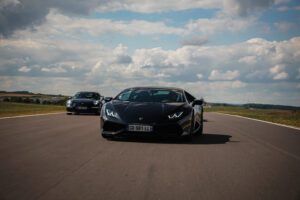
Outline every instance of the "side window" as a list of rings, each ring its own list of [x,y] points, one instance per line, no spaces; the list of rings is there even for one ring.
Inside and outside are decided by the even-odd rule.
[[[124,101],[128,101],[131,93],[133,91],[128,91],[126,92],[125,92],[121,94],[116,98],[119,100]]]
[[[187,92],[185,92],[185,93],[188,103],[192,103],[190,102],[194,101],[195,97],[194,97],[190,94]]]

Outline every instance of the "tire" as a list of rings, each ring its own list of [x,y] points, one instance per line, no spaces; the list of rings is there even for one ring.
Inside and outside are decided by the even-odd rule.
[[[68,115],[72,115],[72,113],[70,112],[65,113]]]
[[[197,131],[197,135],[203,135],[203,123],[204,125],[203,120],[203,112],[201,115],[201,125],[200,123],[201,128]]]
[[[194,129],[194,115],[193,113],[191,123],[190,134],[185,137],[189,140],[193,140],[192,139],[194,135],[193,133]]]

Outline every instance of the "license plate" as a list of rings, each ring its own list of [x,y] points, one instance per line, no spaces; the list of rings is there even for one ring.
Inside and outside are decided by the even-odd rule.
[[[86,107],[78,106],[77,108],[80,110],[86,110],[88,108]]]
[[[152,126],[146,125],[128,125],[127,128],[128,131],[139,132],[151,132],[153,130]]]

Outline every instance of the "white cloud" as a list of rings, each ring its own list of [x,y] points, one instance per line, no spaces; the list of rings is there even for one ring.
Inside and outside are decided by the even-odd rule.
[[[238,19],[233,19],[233,18],[220,15],[215,18],[207,19],[209,18],[202,18],[195,20],[191,20],[186,26],[190,33],[191,32],[199,32],[205,35],[209,35],[217,33],[221,33],[225,31],[238,32],[244,31],[249,27],[255,24],[256,23],[256,19],[257,18],[253,17]]]
[[[278,8],[277,9],[277,10],[282,11],[286,11],[290,10],[290,8],[286,6],[282,6]]]
[[[278,64],[276,65],[272,68],[270,68],[270,72],[272,76],[273,74],[273,80],[281,80],[286,79],[288,78],[288,74],[285,72],[284,71],[286,67],[286,66],[282,64]]]
[[[113,51],[113,54],[117,56],[121,56],[128,55],[128,47],[124,46],[123,44],[119,44]]]
[[[74,16],[78,15],[89,16],[93,12],[97,11],[106,12],[125,10],[144,13],[158,13],[168,11],[174,11],[200,8],[201,9],[217,9],[219,14],[220,14],[232,17],[237,17],[258,16],[260,12],[277,4],[288,1],[288,0],[215,0],[184,0],[180,1],[168,0],[153,1],[149,0],[145,1],[137,0],[116,0],[112,1],[106,0],[102,1],[94,0],[83,1],[75,0],[69,0],[62,3],[59,1],[50,1],[46,3],[42,0],[29,1],[25,0],[2,0],[0,3],[2,25],[0,28],[0,35],[9,36],[16,30],[20,30],[28,28],[33,28],[44,23],[49,11],[54,9],[69,16]],[[123,22],[115,22],[111,23],[110,20],[99,20],[91,21],[83,19],[79,22],[88,22],[88,23],[71,27],[69,24],[65,24],[68,29],[80,32],[86,29],[91,34],[98,34],[104,31],[109,33],[119,29],[126,34],[134,34],[145,31],[144,34],[149,32],[155,32],[161,28],[167,35],[171,32],[176,32],[176,34],[182,34],[180,29],[176,28],[169,28],[160,23],[152,23],[141,21],[131,22],[127,24]],[[241,21],[234,22],[229,20],[221,21],[220,20],[211,22],[220,27],[222,22],[226,24],[229,28],[231,30],[241,29],[244,25],[240,23]],[[197,27],[197,29],[206,32],[217,31],[220,29],[209,26],[207,29]],[[133,26],[128,33],[123,27],[128,27]],[[22,6],[12,6],[7,9],[7,6],[20,4]],[[197,22],[209,25],[208,23],[202,20],[203,21]],[[140,26],[140,30],[133,30],[134,28]],[[107,24],[112,24],[112,27],[106,27]],[[91,28],[92,25],[96,26],[98,28]],[[153,28],[152,30],[149,28],[150,24]]]
[[[246,16],[262,10],[267,9],[275,4],[278,4],[283,2],[287,2],[289,0],[263,0],[265,1],[257,0],[248,1],[246,0],[191,0],[177,1],[169,0],[151,1],[129,0],[121,0],[117,1],[109,1],[105,2],[98,7],[98,10],[102,11],[121,10],[128,10],[137,12],[148,13],[168,11],[182,10],[198,8],[207,9],[221,9],[223,12],[233,16],[245,17]]]
[[[108,73],[113,72],[113,76],[120,72],[119,78],[133,77],[137,75],[142,78],[146,78],[157,77],[158,74],[164,74],[169,77],[169,81],[184,79],[188,81],[194,81],[198,80],[197,73],[203,76],[201,80],[233,80],[237,78],[241,81],[245,80],[250,81],[265,80],[272,81],[275,76],[283,71],[289,74],[293,74],[297,77],[297,72],[300,61],[300,38],[293,38],[287,41],[277,42],[271,42],[263,39],[257,38],[252,39],[245,42],[221,46],[184,46],[175,50],[165,50],[160,47],[149,49],[137,49],[129,56],[128,47],[121,44],[114,49],[102,47],[92,42],[85,42],[73,40],[60,40],[48,38],[43,39],[37,38],[33,35],[31,39],[2,39],[0,43],[0,51],[3,52],[0,58],[1,70],[2,74],[11,74],[12,66],[16,66],[18,72],[19,66],[26,66],[33,69],[32,65],[37,65],[42,66],[43,70],[36,68],[25,74],[37,76],[39,72],[52,72],[52,76],[80,76],[84,78],[88,74],[93,74],[94,80],[108,79],[112,75]],[[14,55],[14,57],[5,57],[5,55]],[[251,65],[251,68],[245,66],[245,64]]]
[[[292,7],[282,6],[276,9],[283,12],[285,11],[294,10],[300,10],[300,6]]]
[[[212,18],[201,18],[196,20],[192,20],[187,23],[184,28],[168,26],[163,22],[151,22],[143,20],[119,21],[114,21],[109,19],[97,18],[92,19],[66,16],[61,14],[55,10],[51,10],[49,14],[46,17],[46,21],[43,25],[34,27],[38,32],[51,35],[68,34],[72,37],[78,35],[87,33],[92,36],[96,36],[113,33],[123,34],[131,36],[134,36],[138,34],[142,35],[163,34],[168,34],[184,36],[190,35],[180,40],[181,45],[202,45],[208,42],[208,38],[205,36],[197,36],[198,32],[204,35],[210,35],[227,31],[236,32],[242,32],[257,23],[256,17],[241,18],[241,19],[225,16],[220,14]]]
[[[240,58],[238,61],[238,62],[247,64],[248,65],[254,65],[257,63],[257,59],[256,56],[247,56]]]
[[[46,17],[45,23],[34,27],[35,32],[32,32],[32,29],[27,29],[25,33],[28,34],[36,34],[34,35],[53,37],[53,35],[63,35],[75,38],[83,34],[87,34],[96,37],[106,34],[123,34],[131,36],[139,35],[146,35],[161,34],[187,36],[179,41],[183,45],[202,45],[208,43],[208,38],[205,36],[196,36],[200,33],[204,35],[210,35],[227,31],[236,32],[242,32],[257,23],[256,17],[240,18],[233,18],[219,14],[215,17],[211,18],[201,18],[196,20],[192,20],[187,23],[184,28],[168,26],[163,22],[151,22],[143,20],[119,21],[114,21],[110,19],[98,18],[82,18],[74,16],[69,16],[61,14],[57,10],[51,9],[51,10]],[[24,31],[17,31],[19,35],[24,34]],[[157,41],[157,36],[153,39]]]
[[[71,17],[60,14],[56,11],[52,10],[47,16],[47,24],[43,25],[45,27],[55,29],[54,31],[62,31],[70,33],[74,33],[79,34],[84,33],[88,33],[93,36],[97,36],[102,34],[113,33],[118,33],[133,36],[138,34],[147,35],[160,33],[161,34],[169,34],[182,35],[186,32],[184,29],[180,28],[166,26],[163,22],[150,22],[142,20],[122,21],[113,21],[109,19],[92,19],[75,17]]]
[[[270,68],[270,73],[272,74],[276,74],[285,69],[285,65],[281,64],[278,64],[276,65],[272,68]]]
[[[195,8],[202,8],[206,9],[213,8],[221,8],[221,3],[220,5],[221,0],[192,0],[178,1],[168,0],[152,1],[146,0],[148,1],[130,0],[120,0],[118,1],[108,1],[104,3],[98,7],[98,10],[103,11],[109,11],[114,10],[112,11],[121,10],[128,10],[137,12],[148,13],[159,12],[177,10],[183,10]]]
[[[159,42],[160,40],[160,38],[158,37],[155,37],[151,38],[151,41],[154,42]]]
[[[232,80],[238,77],[239,76],[239,72],[237,70],[231,71],[230,70],[225,72],[225,73],[220,72],[217,70],[212,70],[208,79],[211,80]]]
[[[223,6],[223,8],[222,8],[224,12],[230,15],[236,16],[240,16],[244,17],[250,14],[266,9],[270,7],[275,4],[278,4],[285,1],[286,0],[275,0],[277,1],[271,0],[254,0],[248,1],[250,0],[224,0],[223,2],[222,0]]]
[[[27,38],[23,41],[23,34],[20,39],[14,38],[0,40],[0,64],[2,71],[1,75],[12,74],[16,74],[23,71],[22,75],[31,76],[54,76],[70,76],[75,78],[78,77],[84,77],[86,72],[89,71],[99,58],[104,57],[109,57],[112,52],[108,49],[104,48],[100,45],[87,41],[85,42],[72,40],[54,39],[48,38],[42,39],[33,34],[32,38]],[[24,67],[19,71],[19,66],[25,66],[31,69],[30,71]],[[28,71],[27,73],[24,73],[24,69]],[[14,55],[12,56],[6,56],[8,55]]]
[[[197,74],[198,79],[202,79],[203,77],[204,76],[200,73]]]
[[[285,32],[286,32],[293,27],[294,24],[289,22],[277,22],[279,23],[274,23],[275,26],[281,30]]]
[[[17,0],[1,0],[0,3],[0,9],[6,6],[10,5],[17,6],[15,5],[19,4],[21,3]]]
[[[22,66],[22,67],[18,69],[18,71],[22,72],[26,72],[24,73],[29,72],[31,71],[31,68],[29,68],[26,66]]]
[[[193,36],[191,37],[186,37],[180,40],[179,39],[179,43],[183,46],[201,46],[207,43],[208,43],[208,38],[204,36]]]
[[[288,78],[288,74],[286,72],[282,72],[280,73],[279,73],[275,76],[272,78],[275,80],[282,80]]]
[[[56,67],[58,68],[42,68],[41,71],[46,72],[63,73],[66,73],[67,71],[67,70],[61,67]]]
[[[170,76],[171,75],[167,75],[163,73],[158,73],[156,76],[156,78],[169,78]]]
[[[247,84],[243,82],[239,81],[236,81],[232,82],[232,88],[242,88],[246,86]]]
[[[46,85],[47,83],[42,81],[43,77],[47,77],[47,80],[60,80],[60,88],[57,93],[70,94],[66,92],[84,89],[95,89],[99,88],[104,95],[114,95],[121,90],[127,87],[141,85],[161,85],[182,87],[192,91],[196,95],[208,97],[213,101],[220,100],[218,96],[224,94],[233,96],[226,101],[242,98],[250,88],[258,93],[252,96],[259,99],[266,98],[257,95],[267,94],[268,90],[281,93],[287,92],[293,100],[289,99],[278,99],[278,101],[290,103],[297,102],[295,94],[291,94],[292,88],[296,89],[295,80],[299,73],[300,53],[300,37],[280,42],[266,40],[259,38],[254,38],[244,42],[227,45],[212,46],[184,46],[174,50],[166,50],[160,47],[148,49],[137,49],[130,54],[128,47],[123,44],[119,44],[113,49],[101,46],[91,41],[84,42],[75,40],[40,37],[35,35],[25,34],[19,38],[1,39],[0,44],[0,59],[1,77],[14,75],[24,77],[15,79],[25,84],[33,77],[39,77],[38,86],[33,86],[30,82],[35,91],[43,92],[54,91]],[[21,89],[23,85],[10,82],[8,77],[0,81],[4,85],[3,89],[10,90],[17,88]],[[19,71],[20,66],[26,66],[32,70],[25,73]],[[81,85],[75,84],[65,84],[66,79],[72,83],[80,81]],[[255,64],[248,68],[247,64]],[[26,36],[26,40],[21,39]]]

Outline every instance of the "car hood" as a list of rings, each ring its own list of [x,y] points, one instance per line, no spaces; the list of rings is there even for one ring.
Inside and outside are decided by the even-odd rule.
[[[79,99],[73,99],[72,102],[79,103],[79,102],[83,102],[87,103],[95,101],[95,99],[88,99],[83,98]]]
[[[133,102],[123,101],[113,100],[112,104],[115,110],[119,115],[124,122],[131,123],[150,123],[161,122],[167,120],[168,120],[168,115],[169,115],[182,110],[187,109],[188,105],[189,104],[183,103],[167,103],[145,102]]]

